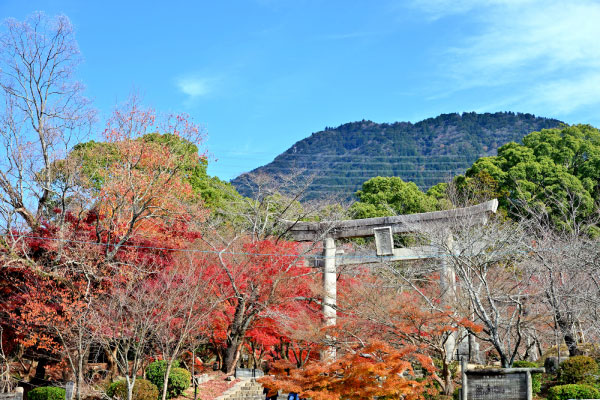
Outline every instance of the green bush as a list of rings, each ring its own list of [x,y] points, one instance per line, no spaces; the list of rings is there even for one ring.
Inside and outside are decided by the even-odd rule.
[[[191,374],[186,369],[180,368],[173,368],[170,372],[168,385],[167,390],[168,390],[167,397],[170,398],[176,397],[183,393],[186,389],[190,387],[191,379]]]
[[[168,364],[164,360],[154,361],[155,362],[150,363],[146,369],[146,378],[155,385],[156,385],[160,393],[162,393],[163,384],[165,372]],[[173,361],[173,368],[179,367],[179,361]]]
[[[168,399],[179,396],[182,392],[190,386],[191,376],[188,371],[179,367],[179,362],[175,361],[170,371],[167,389],[167,397]],[[167,367],[166,361],[161,360],[150,363],[146,370],[146,376],[148,380],[157,386],[160,395],[162,392],[165,372]]]
[[[65,389],[57,387],[38,387],[28,392],[27,396],[28,400],[65,400]]]
[[[597,389],[593,387],[588,385],[578,384],[568,384],[566,385],[562,385],[551,387],[548,391],[548,400],[557,400],[580,399],[600,399],[600,393]]]
[[[137,378],[133,387],[132,400],[157,400],[159,393],[157,386],[147,380],[143,379]],[[125,380],[119,380],[111,383],[107,390],[107,395],[110,397],[125,400],[127,399],[127,384]]]
[[[537,394],[541,391],[542,375],[541,373],[532,373],[532,390],[533,394]],[[537,364],[529,361],[516,361],[513,363],[513,367],[518,368],[538,368]]]
[[[576,384],[581,383],[593,385],[596,381],[596,375],[598,371],[598,366],[593,358],[585,356],[575,356],[569,358],[562,363],[561,364],[559,370],[559,382],[562,384]]]

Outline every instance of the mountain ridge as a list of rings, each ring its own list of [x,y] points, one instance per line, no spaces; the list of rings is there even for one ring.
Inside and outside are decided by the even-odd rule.
[[[238,191],[246,196],[253,193],[253,177],[261,173],[277,178],[285,175],[295,173],[308,180],[313,178],[303,198],[310,199],[333,194],[350,199],[363,182],[375,176],[398,176],[407,181],[414,181],[420,188],[425,189],[464,171],[481,156],[494,155],[497,148],[511,141],[519,142],[529,132],[560,126],[563,122],[556,119],[540,117],[527,113],[503,112],[487,113],[464,112],[444,114],[414,123],[408,122],[378,123],[367,120],[346,123],[334,128],[328,127],[294,143],[291,147],[274,158],[272,162],[241,175],[231,181]]]

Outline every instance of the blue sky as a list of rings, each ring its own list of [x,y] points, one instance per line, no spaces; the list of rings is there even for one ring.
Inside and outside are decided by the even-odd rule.
[[[561,119],[568,123],[588,123],[600,127],[600,1],[508,0],[311,1],[307,0],[187,1],[164,1],[0,0],[0,16],[22,19],[37,9],[50,14],[65,13],[76,27],[78,43],[85,60],[78,72],[102,117],[106,117],[117,102],[124,101],[132,90],[142,93],[145,103],[163,111],[187,111],[208,132],[207,148],[213,159],[208,172],[227,180],[266,163],[299,140],[325,127],[368,118],[376,122],[415,121],[449,112],[475,111],[479,112],[516,111]]]

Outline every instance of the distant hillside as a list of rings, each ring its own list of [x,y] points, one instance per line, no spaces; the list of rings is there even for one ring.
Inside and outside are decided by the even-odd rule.
[[[304,198],[314,198],[333,194],[348,199],[360,188],[363,182],[374,176],[398,176],[407,181],[414,181],[421,189],[426,189],[457,174],[463,173],[478,157],[495,154],[498,147],[510,141],[519,142],[528,132],[557,127],[561,121],[521,113],[505,112],[479,114],[472,112],[460,114],[445,114],[413,124],[408,122],[385,123],[381,124],[366,120],[344,124],[336,128],[327,128],[299,141],[268,164],[236,178],[231,182],[242,194],[249,195],[253,192],[252,176],[257,173],[278,176],[301,171],[302,177],[313,180]]]

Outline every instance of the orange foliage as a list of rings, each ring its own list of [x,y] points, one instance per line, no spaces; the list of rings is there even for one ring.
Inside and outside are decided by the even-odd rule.
[[[144,135],[157,132],[168,133],[180,137],[193,144],[197,144],[201,139],[200,129],[184,115],[169,116],[158,116],[153,109],[142,108],[134,96],[126,105],[115,110],[104,132],[104,138],[113,146],[105,148],[107,165],[97,173],[103,184],[94,197],[98,214],[98,226],[105,242],[114,243],[116,250],[134,234],[147,239],[156,239],[167,240],[163,245],[177,246],[176,237],[164,235],[164,224],[188,223],[190,215],[199,221],[207,214],[207,210],[203,209],[200,199],[193,191],[189,181],[185,179],[185,162],[189,162],[190,155],[178,154],[162,143],[144,139]],[[194,155],[199,163],[204,156]],[[109,259],[117,252],[113,251]]]
[[[430,358],[418,353],[415,346],[407,346],[397,349],[384,342],[374,341],[365,346],[357,348],[332,363],[312,362],[302,369],[294,369],[288,362],[282,361],[274,363],[273,376],[264,377],[258,380],[268,388],[275,388],[290,392],[299,393],[300,397],[309,397],[315,400],[361,399],[372,399],[384,396],[389,399],[401,399],[410,400],[423,399],[426,393],[432,393],[431,384],[431,376],[434,372],[434,367]],[[424,379],[416,381],[413,365],[419,365],[426,373]]]

